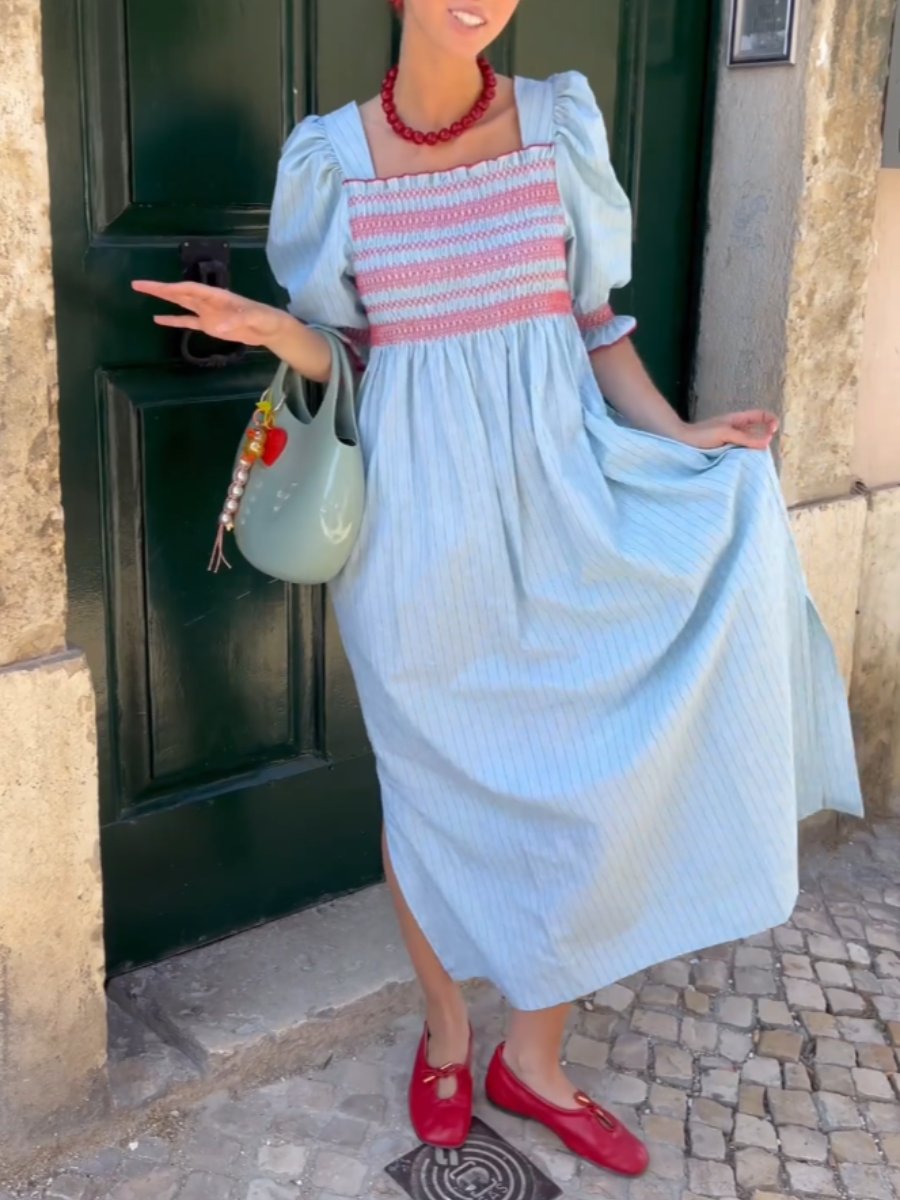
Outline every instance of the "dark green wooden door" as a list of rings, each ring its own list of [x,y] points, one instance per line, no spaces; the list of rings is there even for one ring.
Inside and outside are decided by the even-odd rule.
[[[46,0],[44,39],[58,325],[63,483],[71,596],[69,640],[87,651],[97,689],[107,946],[111,971],[152,960],[377,879],[379,814],[374,769],[347,664],[322,590],[290,588],[256,574],[233,553],[234,571],[213,577],[205,568],[235,444],[273,363],[257,352],[222,368],[201,368],[182,361],[178,334],[151,324],[155,305],[129,291],[131,277],[179,279],[183,242],[203,238],[228,241],[233,289],[264,300],[279,300],[262,252],[279,145],[297,118],[374,94],[396,47],[396,29],[382,0]],[[690,359],[690,307],[710,0],[566,0],[563,21],[558,0],[523,0],[518,18],[493,54],[499,69],[537,76],[574,66],[590,75],[609,119],[617,164],[637,212],[635,282],[618,305],[641,319],[638,344],[660,385],[679,401]]]

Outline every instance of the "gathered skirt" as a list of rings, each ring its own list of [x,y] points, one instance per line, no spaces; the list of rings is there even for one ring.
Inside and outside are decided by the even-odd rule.
[[[548,317],[432,343],[374,347],[360,398],[360,429],[367,472],[366,512],[360,539],[330,591],[376,758],[390,858],[408,905],[445,967],[456,978],[487,977],[521,1010],[569,1001],[656,962],[765,929],[788,918],[797,896],[797,822],[824,807],[861,815],[863,808],[845,690],[833,646],[807,586],[771,453],[732,445],[706,451],[629,426],[602,397],[573,319]]]

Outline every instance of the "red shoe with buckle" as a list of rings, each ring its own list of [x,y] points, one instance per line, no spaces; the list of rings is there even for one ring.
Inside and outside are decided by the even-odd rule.
[[[598,1166],[629,1176],[641,1175],[649,1165],[649,1155],[645,1145],[626,1128],[622,1122],[581,1091],[573,1093],[577,1108],[560,1107],[542,1098],[513,1073],[503,1058],[504,1043],[500,1043],[495,1050],[488,1068],[485,1084],[487,1098],[496,1106],[512,1113],[537,1120],[555,1133],[570,1150]]]
[[[426,1021],[418,1047],[409,1087],[409,1113],[414,1130],[422,1142],[440,1147],[459,1148],[465,1143],[471,1128],[473,1108],[473,1083],[472,1074],[473,1038],[471,1024],[469,1028],[469,1044],[465,1062],[433,1067],[427,1061],[429,1030]],[[445,1099],[438,1094],[439,1080],[456,1077],[456,1091]]]

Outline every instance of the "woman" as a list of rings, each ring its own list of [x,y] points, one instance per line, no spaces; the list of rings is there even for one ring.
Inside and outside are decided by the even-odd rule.
[[[368,500],[361,536],[331,591],[377,761],[385,816],[384,861],[404,936],[425,996],[426,1018],[410,1081],[410,1116],[421,1139],[448,1147],[464,1142],[472,1116],[472,1033],[458,980],[490,977],[512,1005],[506,1040],[494,1050],[485,1084],[490,1101],[548,1125],[576,1154],[626,1175],[647,1167],[647,1149],[617,1119],[570,1082],[559,1060],[571,1000],[655,962],[759,931],[788,918],[797,892],[797,818],[827,806],[858,814],[862,807],[845,695],[834,652],[806,586],[769,448],[778,419],[761,408],[685,423],[654,387],[629,339],[636,322],[611,310],[608,294],[630,278],[631,208],[612,170],[603,118],[585,76],[570,70],[543,80],[496,77],[480,54],[511,20],[518,0],[406,0],[399,64],[374,100],[302,119],[283,147],[267,248],[274,273],[290,294],[289,313],[200,285],[135,282],[137,288],[192,312],[156,321],[266,347],[310,379],[327,379],[331,359],[325,340],[303,322],[327,323],[351,337],[365,368],[358,397]]]

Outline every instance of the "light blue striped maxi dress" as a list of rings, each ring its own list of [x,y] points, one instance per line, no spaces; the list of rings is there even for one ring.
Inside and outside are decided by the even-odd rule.
[[[524,148],[470,166],[377,179],[356,104],[300,121],[283,147],[271,219],[269,259],[296,316],[346,330],[366,365],[358,398],[368,498],[360,539],[331,592],[377,763],[389,851],[408,904],[446,969],[456,978],[487,977],[520,1009],[536,1009],[572,999],[661,960],[762,930],[788,918],[797,895],[797,818],[823,808],[863,812],[845,690],[831,642],[807,588],[771,453],[731,446],[707,451],[632,427],[602,398],[588,354],[629,334],[636,323],[609,308],[609,293],[630,279],[631,212],[611,166],[603,118],[586,77],[570,70],[544,80],[514,79]]]

